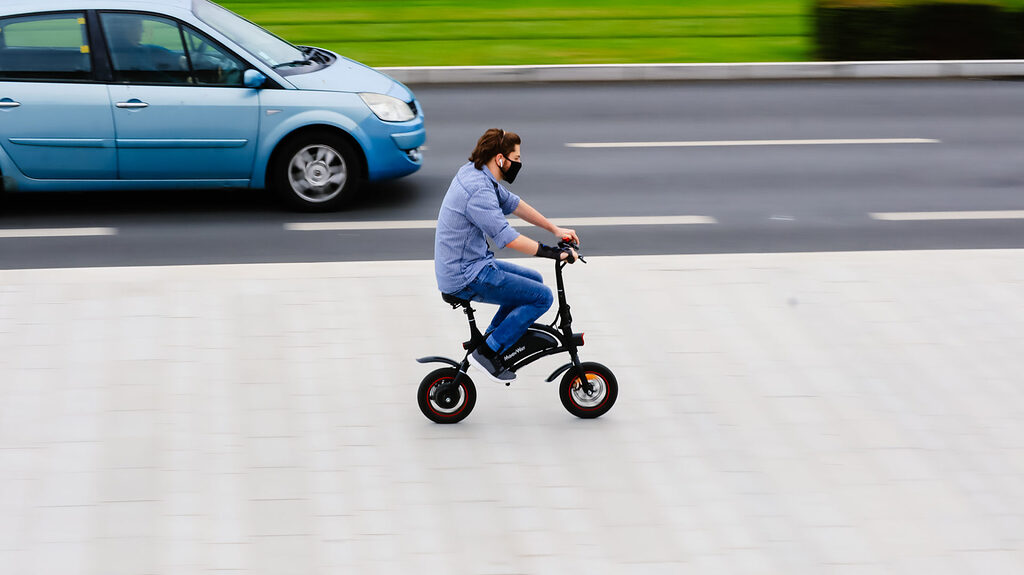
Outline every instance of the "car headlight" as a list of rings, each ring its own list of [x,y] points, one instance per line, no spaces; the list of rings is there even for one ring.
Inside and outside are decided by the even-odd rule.
[[[415,113],[408,104],[400,99],[382,94],[372,93],[360,93],[359,95],[376,116],[383,121],[392,122],[398,122],[409,121],[416,117]]]

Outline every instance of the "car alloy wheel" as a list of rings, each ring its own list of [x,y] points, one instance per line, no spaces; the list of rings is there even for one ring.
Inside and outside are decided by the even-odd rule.
[[[349,177],[349,167],[343,155],[329,145],[323,144],[313,144],[303,148],[293,155],[288,168],[288,177],[291,188],[302,200],[314,204],[328,202],[337,197],[344,189]]]

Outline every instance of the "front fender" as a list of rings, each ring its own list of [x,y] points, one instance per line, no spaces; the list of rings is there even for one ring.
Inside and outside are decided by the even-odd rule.
[[[552,382],[569,369],[573,367],[573,363],[568,363],[561,366],[552,373],[545,381],[550,383]]]
[[[372,140],[361,125],[368,119],[369,110],[355,94],[316,92],[304,94],[300,91],[288,90],[266,90],[261,92],[261,117],[260,140],[255,159],[251,188],[262,188],[266,186],[267,168],[275,150],[282,141],[291,134],[301,129],[319,126],[341,130],[350,135],[361,149],[364,156],[369,155],[373,148]],[[298,94],[303,94],[308,101],[301,106],[283,102],[285,97],[294,98]]]

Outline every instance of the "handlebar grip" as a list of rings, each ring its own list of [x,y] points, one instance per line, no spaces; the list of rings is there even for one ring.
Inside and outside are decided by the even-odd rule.
[[[575,243],[568,239],[563,238],[558,244],[559,249],[568,253],[567,263],[573,263],[578,260],[586,264],[586,262],[580,253],[578,244]],[[569,251],[570,247],[576,254],[575,258]]]

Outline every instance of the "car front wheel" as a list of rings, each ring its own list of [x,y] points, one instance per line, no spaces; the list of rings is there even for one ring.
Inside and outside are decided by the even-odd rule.
[[[273,167],[272,180],[274,188],[284,201],[293,208],[304,211],[330,211],[342,208],[352,200],[359,185],[361,166],[357,156],[345,140],[333,134],[317,132],[305,135],[285,144],[277,156]]]

